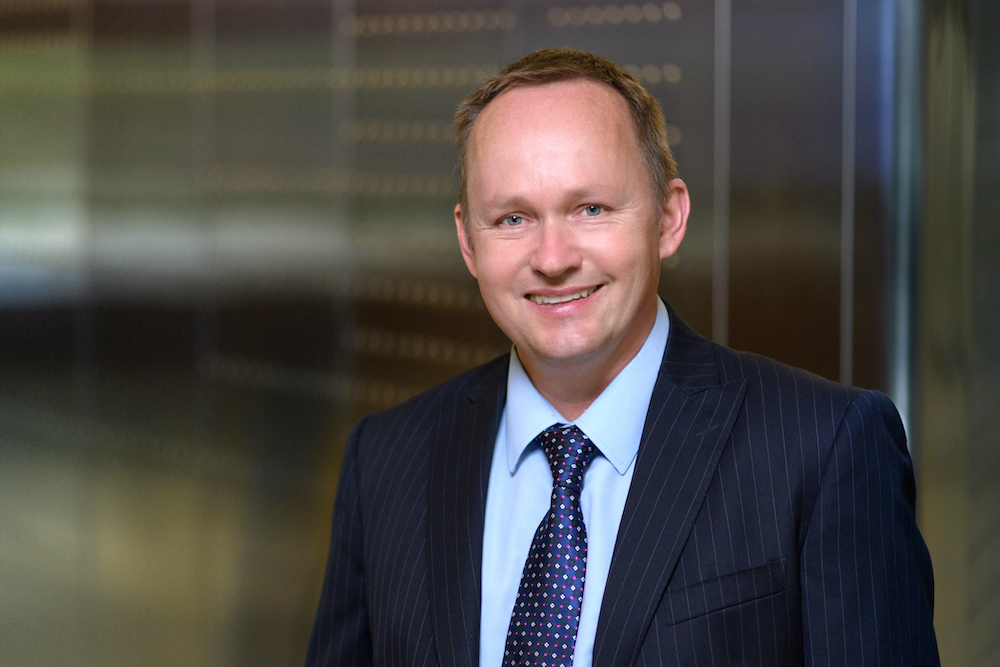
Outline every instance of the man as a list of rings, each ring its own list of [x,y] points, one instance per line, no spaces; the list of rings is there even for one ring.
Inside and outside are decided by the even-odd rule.
[[[308,658],[309,665],[596,665],[937,665],[929,556],[915,524],[913,479],[901,424],[892,404],[881,394],[844,387],[764,358],[718,347],[692,331],[657,296],[660,262],[678,250],[691,206],[666,144],[664,120],[656,102],[632,77],[601,57],[564,49],[535,52],[510,65],[467,99],[456,117],[463,183],[455,217],[460,249],[493,318],[515,344],[513,352],[384,412],[363,418],[350,437],[337,496],[329,563]]]

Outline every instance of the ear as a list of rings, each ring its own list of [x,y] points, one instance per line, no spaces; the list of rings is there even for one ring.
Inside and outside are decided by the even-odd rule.
[[[680,179],[673,179],[667,185],[667,190],[663,208],[663,215],[660,222],[659,239],[659,254],[661,260],[671,256],[676,252],[685,235],[690,208],[690,197],[686,184]]]
[[[454,210],[454,215],[458,239],[463,258],[472,276],[478,278],[477,273],[475,257],[473,247],[465,226],[461,205],[457,204]]]

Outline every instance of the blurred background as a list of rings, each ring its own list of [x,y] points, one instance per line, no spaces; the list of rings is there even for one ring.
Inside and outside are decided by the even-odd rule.
[[[509,344],[492,323],[460,258],[451,217],[458,182],[449,122],[456,106],[481,78],[536,47],[569,46],[591,50],[627,66],[663,104],[675,153],[695,202],[687,240],[664,269],[660,292],[701,333],[734,347],[760,352],[831,378],[889,392],[905,418],[917,468],[920,522],[934,559],[937,588],[936,624],[944,665],[1000,665],[1000,259],[1000,4],[985,0],[684,0],[664,3],[570,4],[562,0],[0,0],[0,663],[7,665],[301,665],[320,587],[342,446],[353,421],[505,351]]]

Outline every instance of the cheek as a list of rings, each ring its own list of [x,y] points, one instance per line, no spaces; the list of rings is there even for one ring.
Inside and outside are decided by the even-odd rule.
[[[489,252],[481,255],[478,265],[480,282],[488,284],[493,290],[511,286],[518,272],[518,265],[512,248],[505,252],[503,248],[491,248]]]
[[[622,278],[632,275],[644,274],[647,266],[658,261],[658,247],[651,247],[649,239],[634,234],[625,239],[620,236],[613,236],[602,239],[595,239],[596,243],[592,244],[590,255],[599,267]]]
[[[480,292],[484,302],[495,320],[499,310],[509,307],[510,296],[513,292],[511,280],[499,272],[496,267],[486,267],[480,266],[478,277]]]

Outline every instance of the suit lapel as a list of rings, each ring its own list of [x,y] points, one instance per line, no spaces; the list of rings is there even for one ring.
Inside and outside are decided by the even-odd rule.
[[[685,325],[671,309],[669,339],[648,412],[634,474],[620,526],[599,619],[593,662],[594,666],[633,665],[654,612],[675,567],[730,434],[745,393],[745,381],[719,383],[712,345]]]
[[[497,361],[481,381],[470,391],[457,391],[453,400],[444,404],[431,458],[428,499],[428,560],[430,580],[431,613],[439,660],[441,667],[478,666],[480,626],[482,546],[486,497],[492,454],[506,390],[507,361]]]

